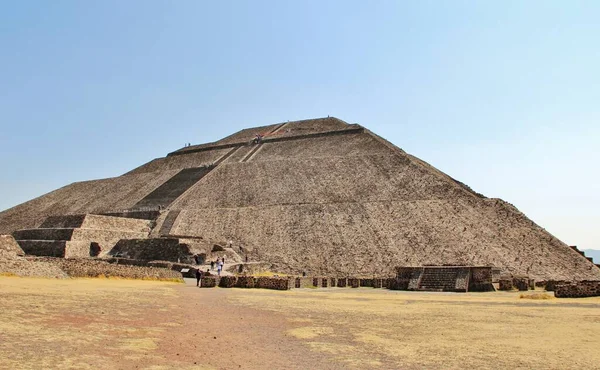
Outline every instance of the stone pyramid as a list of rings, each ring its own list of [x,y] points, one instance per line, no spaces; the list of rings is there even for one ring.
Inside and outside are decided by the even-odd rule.
[[[504,200],[487,198],[359,125],[328,117],[246,129],[213,143],[185,147],[149,162],[121,176],[106,179],[74,183],[0,213],[0,233],[28,234],[23,229],[39,228],[47,220],[61,216],[93,214],[145,219],[150,221],[147,235],[156,238],[201,238],[206,241],[227,243],[251,260],[269,263],[274,271],[292,273],[364,275],[375,274],[392,274],[396,266],[451,265],[493,266],[506,273],[531,276],[537,279],[576,280],[591,279],[600,280],[600,269],[579,253],[544,230]]]

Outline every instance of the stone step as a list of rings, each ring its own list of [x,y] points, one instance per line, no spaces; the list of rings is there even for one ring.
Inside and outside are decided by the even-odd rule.
[[[90,242],[80,241],[48,240],[17,240],[17,242],[21,248],[27,255],[51,257],[69,258],[80,257],[94,257],[96,249]]]
[[[39,228],[35,229],[28,229],[18,230],[12,233],[16,240],[50,240],[55,241],[59,240],[66,241],[71,240],[75,228]]]
[[[87,229],[82,228],[78,229],[75,229],[72,235],[71,241],[83,241],[106,242],[110,242],[114,241],[114,243],[121,239],[140,239],[148,237],[148,232],[138,232],[128,231],[114,230],[92,229]]]
[[[52,216],[47,218],[39,228],[83,228],[92,229],[115,230],[141,232],[150,232],[150,220],[102,215],[86,214],[82,214],[78,215]]]
[[[419,290],[438,291],[454,291],[455,289],[456,281],[458,273],[458,270],[454,268],[439,268],[431,269],[425,268],[418,287]]]
[[[208,167],[188,168],[182,170],[172,177],[149,194],[133,206],[132,209],[148,207],[159,207],[157,206],[167,207],[187,190],[199,181],[213,169],[213,165]]]
[[[116,230],[95,229],[77,228],[39,228],[37,229],[27,229],[15,231],[13,235],[16,240],[44,240],[55,241],[59,240],[68,241],[104,241],[124,239],[135,238],[146,238],[149,232],[140,232]]]

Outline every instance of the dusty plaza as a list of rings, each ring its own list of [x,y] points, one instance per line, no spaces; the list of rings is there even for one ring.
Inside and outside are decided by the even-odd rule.
[[[460,293],[426,293],[368,289],[302,289],[287,291],[228,289],[198,289],[192,280],[181,283],[111,279],[50,279],[2,277],[0,283],[0,369],[72,368],[77,369],[267,369],[452,369],[475,368],[537,369],[600,368],[600,298],[542,300],[522,298],[520,292]]]

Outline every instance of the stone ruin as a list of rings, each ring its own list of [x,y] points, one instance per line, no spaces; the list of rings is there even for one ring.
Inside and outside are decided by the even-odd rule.
[[[471,292],[475,291],[479,292],[495,290],[492,283],[492,267],[454,266],[426,266],[422,267],[397,267],[397,275],[392,288],[398,290],[432,291],[453,292]]]
[[[427,267],[422,267],[419,279],[398,278],[398,285],[407,289],[469,291],[489,289],[487,281],[477,286],[479,270],[460,266],[498,266],[493,275],[508,273],[541,281],[600,281],[600,269],[578,251],[554,237],[504,200],[486,197],[390,143],[362,126],[328,117],[245,129],[213,143],[185,146],[117,177],[74,183],[0,213],[0,233],[11,234],[28,256],[68,259],[100,259],[108,263],[152,267],[162,263],[168,270],[193,266],[195,257],[207,262],[221,256],[239,266],[236,271],[253,272],[259,264],[266,270],[293,275],[323,276],[318,286],[361,286],[361,282],[347,276],[392,276],[396,266],[459,266],[453,270],[442,270],[436,275]]]

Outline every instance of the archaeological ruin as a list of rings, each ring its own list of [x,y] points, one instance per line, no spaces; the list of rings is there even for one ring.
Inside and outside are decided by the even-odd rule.
[[[215,142],[197,145],[188,145],[142,165],[120,176],[99,180],[76,182],[0,213],[0,234],[12,235],[26,256],[35,259],[94,260],[98,263],[136,265],[151,263],[172,270],[225,257],[229,274],[250,275],[260,271],[320,278],[319,285],[342,282],[360,286],[360,279],[371,279],[364,284],[383,284],[372,277],[399,279],[396,283],[427,288],[437,280],[440,289],[453,291],[488,290],[492,271],[505,276],[526,276],[534,281],[600,281],[600,268],[576,249],[559,240],[503,199],[488,198],[387,141],[362,126],[329,117],[245,129]],[[213,282],[209,284],[268,285],[267,281],[241,280],[233,282]],[[441,275],[434,278],[427,266],[438,266]],[[305,283],[295,281],[288,284],[293,287]],[[486,281],[477,286],[479,277]]]

